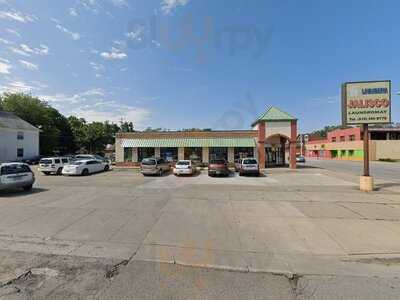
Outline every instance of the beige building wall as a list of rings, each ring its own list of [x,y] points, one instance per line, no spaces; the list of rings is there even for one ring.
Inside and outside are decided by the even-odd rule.
[[[138,148],[136,147],[135,146],[132,150],[132,162],[138,162]]]
[[[203,147],[202,150],[202,159],[203,161],[201,162],[205,163],[209,163],[209,148],[207,147]]]
[[[120,139],[116,139],[115,148],[115,153],[116,161],[117,163],[121,163],[124,162],[124,149],[121,145],[122,140]]]
[[[155,157],[159,158],[161,156],[160,152],[160,148],[159,147],[155,147],[157,148],[154,148]]]
[[[266,129],[266,138],[273,135],[284,135],[289,138],[291,137],[291,122],[267,122],[265,126],[266,126],[265,131]]]
[[[400,159],[400,140],[383,140],[381,141],[374,141],[376,145],[376,160],[383,159]]]
[[[178,160],[184,160],[184,147],[179,147],[178,150]]]
[[[234,149],[233,147],[229,147],[228,150],[228,162],[230,163],[234,163]]]

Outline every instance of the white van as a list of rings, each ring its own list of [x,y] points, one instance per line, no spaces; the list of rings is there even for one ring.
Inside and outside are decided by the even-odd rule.
[[[61,175],[62,174],[62,170],[64,166],[69,164],[70,163],[70,159],[66,157],[51,157],[49,158],[42,158],[39,162],[39,166],[38,170],[44,174],[47,175],[53,173],[57,175]]]

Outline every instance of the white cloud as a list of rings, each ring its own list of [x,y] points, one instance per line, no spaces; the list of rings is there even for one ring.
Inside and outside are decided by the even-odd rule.
[[[26,57],[30,57],[32,55],[30,54],[41,55],[48,55],[50,49],[46,45],[42,44],[39,46],[41,47],[33,48],[26,44],[20,44],[18,48],[12,47],[11,46],[10,50],[15,53]]]
[[[2,38],[0,38],[0,43],[2,43],[6,45],[10,45],[14,43],[12,42]]]
[[[82,36],[78,33],[73,32],[59,24],[58,25],[57,23],[56,28],[70,36],[73,40],[79,40],[81,37]]]
[[[34,15],[23,14],[23,13],[16,11],[0,11],[0,19],[6,19],[16,21],[23,23],[34,22],[38,20],[38,18]]]
[[[0,92],[19,93],[25,93],[30,92],[35,89],[37,89],[35,87],[28,84],[22,81],[17,81],[19,80],[15,81],[8,82],[8,84],[3,86],[0,86]]]
[[[26,57],[30,57],[30,55],[31,54],[27,53],[19,48],[11,47],[10,50],[15,53]]]
[[[90,65],[95,72],[95,77],[102,77],[104,72],[105,72],[105,68],[104,65],[98,63],[92,62],[90,62]]]
[[[78,15],[78,13],[76,9],[74,8],[70,8],[69,10],[69,14],[74,17],[77,17]]]
[[[163,14],[170,14],[173,10],[179,6],[184,6],[191,0],[162,0],[161,5],[161,10]]]
[[[112,47],[110,52],[102,52],[100,55],[104,58],[110,60],[116,60],[125,59],[127,56],[127,54],[118,49],[114,47]]]
[[[145,108],[122,104],[114,100],[107,99],[107,93],[103,90],[99,88],[94,88],[87,91],[72,95],[61,94],[49,95],[42,95],[38,98],[45,100],[58,109],[65,115],[73,115],[84,118],[89,122],[98,121],[106,121],[106,120],[117,123],[122,118],[133,122],[137,128],[142,126],[144,121],[150,116],[150,112]]]
[[[7,32],[12,34],[18,37],[21,37],[21,34],[16,30],[9,28],[6,29]]]
[[[104,93],[103,89],[99,88],[95,88],[91,89],[85,92],[81,93],[82,96],[105,96],[105,91]]]
[[[13,67],[8,63],[11,63],[7,60],[3,59],[0,58],[0,74],[10,74],[10,69]]]
[[[38,65],[34,64],[24,60],[19,60],[20,64],[25,68],[32,71],[35,71],[39,69]]]
[[[129,6],[127,1],[125,0],[110,0],[110,1],[114,6],[119,7],[127,7]]]

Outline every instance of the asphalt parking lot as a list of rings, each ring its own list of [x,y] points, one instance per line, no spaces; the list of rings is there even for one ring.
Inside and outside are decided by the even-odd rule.
[[[125,292],[134,285],[130,280],[132,273],[149,267],[143,263],[163,263],[173,265],[255,273],[284,274],[290,278],[295,274],[306,276],[369,276],[393,278],[399,274],[400,268],[397,257],[400,252],[400,193],[385,189],[369,194],[359,192],[355,183],[344,176],[316,168],[303,168],[296,171],[284,169],[267,170],[265,177],[239,177],[236,173],[229,177],[208,177],[206,170],[192,177],[176,177],[170,174],[159,177],[144,177],[137,170],[119,169],[83,177],[45,176],[36,172],[36,182],[32,192],[9,191],[0,193],[0,253],[7,253],[6,259],[0,254],[4,269],[14,271],[18,262],[32,262],[28,257],[46,256],[37,261],[48,261],[47,256],[62,257],[62,264],[69,260],[79,270],[85,266],[89,268],[88,278],[101,282],[107,265],[127,265],[120,276],[126,286],[114,285],[117,294]],[[145,276],[157,277],[160,272],[168,277],[170,268],[159,265]],[[24,253],[24,258],[14,258]],[[101,272],[93,271],[95,265]],[[93,291],[92,282],[88,291]]]
[[[0,249],[22,250],[50,254],[171,262],[194,266],[208,266],[238,270],[274,270],[282,272],[292,272],[300,268],[298,258],[326,261],[331,259],[361,255],[400,253],[400,195],[393,192],[384,192],[365,194],[358,191],[354,183],[326,174],[322,170],[310,168],[292,172],[288,170],[273,170],[261,177],[240,177],[236,174],[225,178],[212,178],[207,176],[205,171],[192,177],[177,177],[167,174],[161,177],[144,177],[135,170],[119,169],[84,177],[44,176],[36,173],[37,180],[33,192],[3,192],[0,196]]]

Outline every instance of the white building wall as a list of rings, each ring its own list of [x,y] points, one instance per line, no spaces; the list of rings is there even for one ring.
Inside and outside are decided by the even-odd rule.
[[[0,161],[11,161],[20,160],[25,158],[29,158],[39,155],[39,132],[33,131],[20,131],[24,133],[24,140],[18,140],[17,138],[18,130],[6,129],[2,128],[0,131]],[[17,156],[17,148],[24,148],[24,156],[19,158]]]

